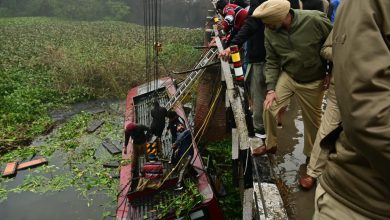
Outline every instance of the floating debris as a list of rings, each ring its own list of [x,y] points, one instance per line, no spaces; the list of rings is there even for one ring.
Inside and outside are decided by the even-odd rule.
[[[18,163],[16,161],[14,162],[7,163],[7,164],[4,171],[2,175],[4,177],[11,177],[15,175],[16,173]]]
[[[102,144],[104,148],[105,147],[110,153],[111,154],[117,154],[121,153],[121,150],[117,149],[119,148],[117,147],[109,140],[105,140]]]
[[[47,162],[49,161],[45,158],[39,158],[41,159],[37,159],[22,163],[17,166],[17,170],[21,170],[34,167],[39,166],[45,164],[49,163]]]
[[[88,125],[87,130],[88,133],[91,133],[95,131],[104,124],[104,121],[99,120],[95,120],[93,121]]]
[[[104,164],[103,163],[103,167],[108,168],[118,168],[120,165],[121,164],[117,161],[112,161],[108,162]]]

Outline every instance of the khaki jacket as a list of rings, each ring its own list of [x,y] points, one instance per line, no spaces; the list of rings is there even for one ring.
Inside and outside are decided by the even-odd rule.
[[[320,56],[320,50],[327,37],[332,28],[332,24],[323,12],[311,10],[296,10],[292,9],[293,18],[290,33],[283,28],[276,30],[265,29],[265,37],[266,59],[265,71],[267,90],[275,89],[276,83],[280,72],[284,71],[298,83],[306,83],[316,81],[324,78],[326,70],[326,62]]]
[[[336,22],[333,31],[333,71],[336,87],[336,94],[341,113],[343,131],[333,142],[336,151],[330,155],[328,163],[320,179],[322,187],[340,202],[357,212],[371,219],[390,219],[390,53],[388,41],[390,37],[390,0],[343,0],[338,9]]]

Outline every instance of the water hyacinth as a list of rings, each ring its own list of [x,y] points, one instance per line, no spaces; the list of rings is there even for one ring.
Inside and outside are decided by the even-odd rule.
[[[89,22],[85,21],[70,21],[53,18],[39,17],[22,17],[20,18],[0,18],[0,29],[1,33],[0,42],[0,99],[0,137],[0,153],[4,148],[25,145],[39,134],[46,132],[52,123],[48,115],[49,109],[57,108],[64,105],[101,97],[119,97],[124,99],[125,95],[130,88],[146,81],[145,68],[144,27],[124,22],[106,21]],[[169,71],[190,69],[198,61],[201,52],[192,48],[193,45],[199,45],[203,40],[203,32],[198,29],[185,29],[164,27],[161,31],[162,50],[160,54],[161,65],[159,69],[162,75],[167,75]]]

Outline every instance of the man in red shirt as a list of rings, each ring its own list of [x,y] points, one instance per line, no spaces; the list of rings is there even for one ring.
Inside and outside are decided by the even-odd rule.
[[[237,34],[242,25],[243,25],[246,18],[248,14],[248,10],[241,7],[235,4],[229,4],[224,0],[219,0],[216,4],[216,8],[220,14],[224,17],[224,19],[220,24],[225,33],[229,34],[227,41],[228,42],[233,38],[235,34]]]

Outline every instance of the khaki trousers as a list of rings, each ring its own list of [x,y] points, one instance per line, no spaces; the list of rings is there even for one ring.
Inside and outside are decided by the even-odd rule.
[[[291,97],[295,95],[302,112],[304,127],[304,154],[309,157],[311,153],[313,144],[319,127],[321,122],[321,115],[322,113],[321,108],[324,91],[323,90],[323,81],[319,80],[308,83],[298,83],[291,78],[286,72],[282,72],[278,80],[275,91],[276,93],[277,99],[268,110],[264,110],[263,117],[265,125],[267,138],[266,139],[266,144],[267,150],[277,145],[277,127],[276,116],[281,109],[286,107],[290,101]]]
[[[318,131],[316,137],[311,154],[310,162],[307,167],[307,174],[312,177],[317,178],[322,172],[325,167],[328,157],[329,151],[320,147],[320,143],[322,139],[332,131],[338,127],[341,121],[341,117],[336,98],[334,85],[333,78],[328,90],[327,97],[327,104],[325,112],[322,118],[322,122]]]
[[[322,186],[318,183],[315,194],[315,210],[313,220],[368,220],[368,218],[354,211],[338,201],[324,190]]]

